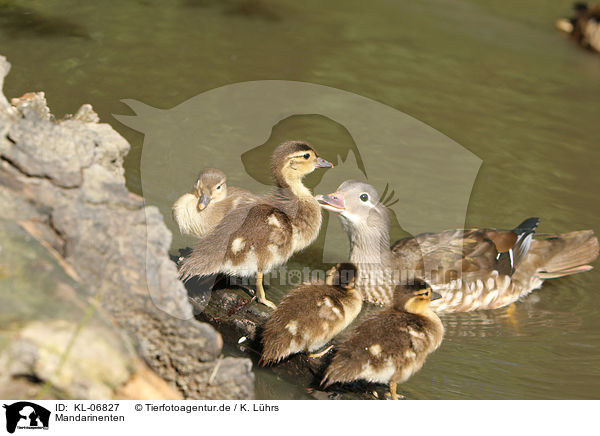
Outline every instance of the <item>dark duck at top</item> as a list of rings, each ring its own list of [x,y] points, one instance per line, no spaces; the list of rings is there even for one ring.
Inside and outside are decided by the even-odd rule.
[[[574,16],[571,18],[564,18],[557,20],[556,25],[558,29],[570,34],[573,39],[582,47],[600,52],[600,4],[588,5],[587,3],[580,2],[573,4]]]
[[[597,258],[599,249],[598,240],[590,229],[561,234],[545,234],[541,239],[532,239],[539,220],[535,218],[527,219],[515,229],[507,231],[492,229],[458,229],[435,233],[426,233],[399,240],[390,248],[388,212],[372,185],[350,180],[341,184],[334,194],[316,196],[324,208],[339,214],[342,224],[350,239],[350,261],[358,267],[357,287],[366,301],[384,305],[391,304],[395,283],[413,276],[425,278],[442,297],[431,304],[435,311],[466,311],[497,308],[510,304],[542,285],[544,280],[591,270],[589,263]]]
[[[277,191],[271,195],[259,198],[250,204],[244,204],[230,211],[211,232],[202,238],[192,252],[183,262],[180,269],[180,275],[185,279],[195,276],[205,276],[221,273],[239,277],[247,277],[256,276],[256,284],[258,301],[270,307],[276,306],[266,299],[262,282],[263,274],[284,263],[296,252],[303,249],[313,242],[318,235],[322,219],[320,206],[310,191],[302,182],[303,177],[318,168],[331,168],[332,164],[318,156],[315,150],[307,143],[300,141],[288,141],[277,147],[272,156],[272,174],[277,186]]]

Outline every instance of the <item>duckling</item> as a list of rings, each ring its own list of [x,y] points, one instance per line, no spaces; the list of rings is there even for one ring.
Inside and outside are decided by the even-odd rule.
[[[318,234],[322,219],[319,205],[310,190],[302,184],[303,177],[318,168],[330,168],[334,165],[321,158],[309,144],[301,141],[288,141],[278,146],[272,156],[272,173],[278,189],[273,195],[259,198],[246,205],[242,205],[228,212],[215,228],[201,239],[193,251],[182,263],[179,275],[185,280],[193,276],[204,276],[221,273],[241,277],[256,276],[256,284],[258,301],[272,308],[274,304],[266,299],[262,282],[263,274],[284,263],[296,252],[303,249],[313,242]]]
[[[395,283],[412,275],[425,278],[443,298],[432,303],[433,310],[454,312],[497,308],[510,304],[541,286],[544,280],[591,270],[589,263],[597,258],[599,249],[598,240],[590,230],[558,234],[548,234],[542,239],[532,239],[539,222],[539,218],[529,218],[511,231],[491,229],[460,229],[434,233],[427,233],[399,240],[390,248],[388,211],[380,201],[376,190],[368,184],[350,180],[341,184],[334,194],[317,196],[323,208],[338,213],[350,240],[350,261],[358,267],[357,287],[366,301],[382,305],[391,304]]]
[[[205,235],[215,227],[229,210],[257,198],[254,194],[244,189],[233,186],[228,187],[226,175],[218,169],[208,168],[200,173],[194,185],[192,193],[187,193],[181,196],[172,206],[172,213],[181,233],[201,237]]]
[[[577,43],[583,47],[591,49],[600,52],[600,4],[588,6],[588,3],[575,3],[573,6],[575,16],[569,19],[565,18],[557,20],[556,25],[558,29],[570,34]]]
[[[397,384],[405,382],[422,367],[427,356],[439,347],[443,339],[444,329],[442,322],[430,307],[430,302],[441,297],[424,281],[416,278],[412,284],[396,286],[391,307],[370,316],[357,327],[346,341],[336,347],[336,352],[326,371],[321,384],[326,388],[336,382],[349,382],[361,379],[371,382],[388,384],[392,400],[398,399]]]
[[[329,271],[325,283],[305,283],[289,292],[283,299],[264,325],[263,336],[263,352],[260,362],[263,366],[272,363],[278,362],[289,355],[305,351],[312,352],[319,350],[354,320],[362,308],[362,296],[354,287],[354,280],[356,273],[356,267],[348,262],[337,265]],[[320,357],[331,349],[331,345],[318,353],[309,355],[309,357]]]

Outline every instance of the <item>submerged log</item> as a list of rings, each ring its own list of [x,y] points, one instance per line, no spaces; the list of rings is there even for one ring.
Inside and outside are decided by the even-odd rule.
[[[261,342],[262,326],[268,318],[272,310],[261,304],[257,303],[247,290],[229,285],[224,288],[215,287],[212,291],[200,285],[198,280],[192,279],[186,284],[195,315],[198,320],[210,323],[222,334],[224,341],[252,359],[254,365],[258,365],[262,347]],[[365,399],[384,398],[388,388],[383,385],[372,385],[362,382],[351,383],[343,386],[336,385],[324,392],[319,385],[325,370],[334,353],[330,352],[319,358],[310,358],[304,353],[295,354],[270,367],[276,375],[304,387],[307,392],[317,399]],[[354,323],[333,340],[334,345],[344,340],[355,325],[374,310],[381,310],[377,306],[366,308]]]

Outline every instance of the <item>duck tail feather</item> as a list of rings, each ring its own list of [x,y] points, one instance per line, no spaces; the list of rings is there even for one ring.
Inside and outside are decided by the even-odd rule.
[[[599,243],[597,238],[592,230],[587,230],[583,231],[577,231],[563,234],[539,242],[546,243],[546,248],[550,255],[547,260],[542,266],[539,273],[540,278],[555,278],[591,270],[592,266],[586,264],[593,262],[599,256]]]
[[[518,235],[525,233],[534,233],[538,226],[540,222],[540,218],[536,217],[532,217],[525,220],[512,230],[512,231]]]
[[[201,239],[193,250],[191,254],[182,261],[179,271],[179,276],[184,282],[195,276],[205,276],[217,273],[219,272],[219,266],[224,258],[225,252],[222,241],[223,236],[214,232]]]

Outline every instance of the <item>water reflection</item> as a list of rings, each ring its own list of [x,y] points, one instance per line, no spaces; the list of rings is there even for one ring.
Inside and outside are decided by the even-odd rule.
[[[19,5],[13,1],[5,0],[0,0],[0,27],[1,31],[11,38],[61,37],[69,37],[90,38],[86,28],[79,23],[58,16],[46,15],[35,9]]]
[[[183,0],[182,4],[187,7],[215,7],[226,14],[237,15],[250,18],[256,18],[271,21],[280,21],[282,17],[279,6],[271,2],[267,2],[263,0],[227,0],[223,1],[219,0]]]

